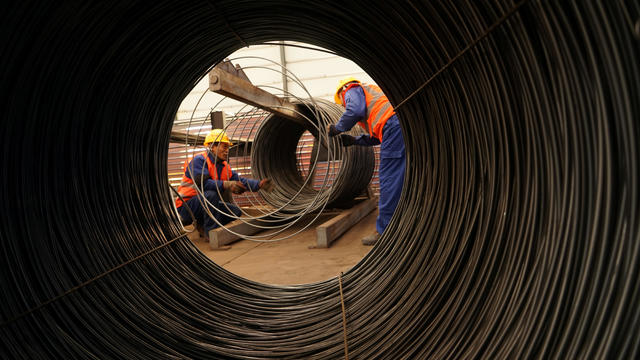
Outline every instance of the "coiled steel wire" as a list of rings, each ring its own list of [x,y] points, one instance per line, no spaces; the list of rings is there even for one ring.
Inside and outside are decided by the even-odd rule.
[[[308,127],[275,115],[269,116],[261,125],[253,142],[252,163],[252,173],[254,178],[272,178],[275,185],[273,192],[261,194],[268,203],[284,212],[299,213],[312,213],[325,207],[348,201],[365,191],[373,173],[375,164],[375,157],[371,147],[353,146],[343,148],[336,139],[330,139],[325,135],[327,125],[336,123],[343,111],[338,105],[317,99],[313,104],[305,101],[303,108],[310,112],[306,116],[312,123]],[[316,133],[317,144],[309,175],[303,177],[299,168],[296,150],[299,140],[307,129]],[[326,170],[319,173],[320,190],[314,188],[312,180],[317,166],[321,146],[326,149],[328,161]],[[364,134],[363,130],[357,127],[350,131],[353,135]],[[313,119],[312,109],[324,115]]]
[[[350,359],[501,358],[637,358],[640,344],[639,186],[640,82],[637,1],[497,1],[422,2],[236,1],[67,4],[20,2],[4,8],[0,25],[3,130],[0,263],[0,355],[4,358],[173,358],[311,359],[344,358],[346,348]],[[406,140],[407,166],[403,194],[388,229],[367,257],[340,278],[298,286],[270,286],[241,279],[209,261],[181,232],[166,183],[166,152],[172,119],[181,100],[210,66],[242,46],[278,40],[309,42],[356,61],[383,89],[397,110]],[[341,293],[345,302],[346,335],[343,329]]]

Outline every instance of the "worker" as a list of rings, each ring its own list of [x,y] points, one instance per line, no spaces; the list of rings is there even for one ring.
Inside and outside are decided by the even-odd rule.
[[[397,205],[402,189],[405,170],[405,147],[398,118],[391,104],[378,86],[361,82],[352,77],[340,81],[334,96],[335,102],[346,109],[336,125],[329,125],[327,130],[330,137],[338,136],[340,143],[344,146],[358,145],[367,146],[381,145],[380,150],[379,173],[380,192],[378,208],[379,213],[376,222],[376,232],[362,239],[362,244],[373,246],[388,225]],[[350,130],[358,122],[368,134],[356,137],[341,133]]]
[[[185,162],[183,178],[177,191],[180,195],[175,202],[178,212],[184,225],[192,224],[193,219],[187,207],[191,210],[196,221],[203,227],[205,239],[208,239],[209,231],[227,223],[241,215],[240,209],[232,203],[231,194],[241,194],[247,191],[257,191],[261,189],[270,191],[272,184],[270,179],[258,180],[243,178],[233,171],[227,162],[229,152],[229,148],[232,144],[227,135],[222,129],[214,129],[209,132],[204,141],[205,151],[194,156],[189,162]],[[209,215],[203,206],[206,203],[215,220]],[[203,195],[209,203],[204,202]],[[200,194],[196,188],[201,189]]]

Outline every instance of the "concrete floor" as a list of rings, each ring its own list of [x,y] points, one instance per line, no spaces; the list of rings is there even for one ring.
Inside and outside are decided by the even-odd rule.
[[[330,248],[309,248],[315,246],[316,240],[316,232],[315,227],[330,219],[330,216],[321,216],[309,227],[300,233],[288,239],[272,243],[260,243],[247,240],[240,240],[231,244],[231,248],[227,250],[210,250],[209,245],[196,232],[191,234],[190,238],[203,253],[215,262],[231,272],[248,279],[263,283],[285,285],[311,283],[333,278],[354,266],[371,250],[372,246],[365,246],[361,244],[361,239],[375,231],[375,222],[377,214],[377,208],[352,227],[352,228],[332,243]],[[282,234],[290,234],[300,229],[302,225],[288,230]]]

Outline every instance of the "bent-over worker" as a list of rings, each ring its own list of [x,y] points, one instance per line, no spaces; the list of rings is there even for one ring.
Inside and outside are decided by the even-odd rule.
[[[380,152],[379,173],[380,193],[378,211],[378,216],[376,222],[376,232],[362,239],[362,243],[366,245],[373,245],[388,225],[397,205],[402,190],[405,168],[405,147],[399,122],[394,110],[387,98],[378,86],[364,83],[351,77],[341,81],[333,97],[336,103],[345,107],[345,111],[337,123],[328,127],[329,136],[339,136],[340,143],[344,146],[358,145],[367,146],[373,146],[381,144]],[[356,123],[360,124],[368,134],[356,137],[346,134],[339,134],[351,129]]]
[[[204,227],[205,238],[208,238],[209,231],[221,226],[217,223],[224,225],[241,215],[240,209],[232,203],[231,194],[241,194],[247,191],[257,191],[261,189],[270,190],[272,180],[264,179],[260,181],[241,177],[227,164],[229,148],[232,144],[227,135],[222,129],[214,129],[209,132],[205,139],[204,144],[206,151],[196,155],[187,163],[185,162],[184,171],[181,183],[177,191],[183,198],[177,197],[175,203],[184,225],[190,225],[193,220],[186,206],[192,211],[197,222]],[[211,218],[203,206],[208,204],[210,211],[217,221]],[[207,204],[203,197],[211,203]],[[196,188],[201,189],[199,194]]]

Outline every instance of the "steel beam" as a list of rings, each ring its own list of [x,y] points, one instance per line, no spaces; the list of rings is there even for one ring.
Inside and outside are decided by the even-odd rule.
[[[214,68],[209,74],[209,90],[234,99],[257,107],[301,124],[306,127],[310,127],[308,121],[296,111],[298,106],[255,86],[249,82],[243,79],[230,74],[218,68]]]
[[[188,135],[185,133],[174,131],[172,131],[170,135],[170,142],[181,143],[185,143],[185,141],[190,145],[197,146],[201,146],[205,140],[205,136],[199,135],[190,134]]]

